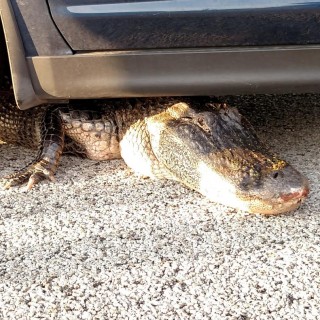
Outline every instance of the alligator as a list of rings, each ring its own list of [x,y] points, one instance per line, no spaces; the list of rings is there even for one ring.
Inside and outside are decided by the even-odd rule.
[[[54,176],[62,153],[66,152],[96,160],[106,160],[122,158],[135,173],[144,176],[161,179],[173,179],[202,194],[217,203],[254,213],[269,214],[279,214],[297,209],[309,193],[308,180],[289,164],[271,152],[260,140],[248,120],[235,109],[210,97],[167,97],[157,98],[111,99],[92,102],[75,101],[67,105],[40,106],[23,112],[5,98],[0,105],[0,140],[39,150],[35,159],[24,168],[2,179],[2,185],[6,188],[26,183],[28,191],[43,179],[55,180]]]

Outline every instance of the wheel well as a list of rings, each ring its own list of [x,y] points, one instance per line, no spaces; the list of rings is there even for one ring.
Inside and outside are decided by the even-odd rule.
[[[9,85],[10,87],[11,85],[11,75],[9,63],[8,55],[4,33],[4,32],[1,21],[0,19],[0,83],[1,87]]]

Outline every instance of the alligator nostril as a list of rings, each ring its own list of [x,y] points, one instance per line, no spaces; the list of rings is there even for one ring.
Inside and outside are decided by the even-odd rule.
[[[278,177],[279,173],[277,172],[276,171],[273,175],[273,178],[276,179]]]

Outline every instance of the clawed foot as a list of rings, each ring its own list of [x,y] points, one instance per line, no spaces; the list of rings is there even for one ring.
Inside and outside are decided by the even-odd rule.
[[[14,186],[18,186],[27,183],[26,189],[29,191],[33,186],[37,184],[41,181],[47,179],[55,183],[54,171],[50,162],[44,159],[39,160],[39,161],[32,163],[23,169],[4,178],[0,180],[1,185],[6,189],[8,189]]]

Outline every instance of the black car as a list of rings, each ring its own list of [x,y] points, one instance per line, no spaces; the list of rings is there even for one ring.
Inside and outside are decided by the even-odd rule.
[[[120,97],[180,95],[215,95],[249,93],[267,93],[312,92],[319,91],[320,75],[320,1],[258,0],[87,0],[1,0],[1,16],[6,46],[2,51],[2,65],[6,63],[6,52],[9,57],[12,80],[17,103],[22,110],[47,102],[66,102],[72,99],[82,99]]]

